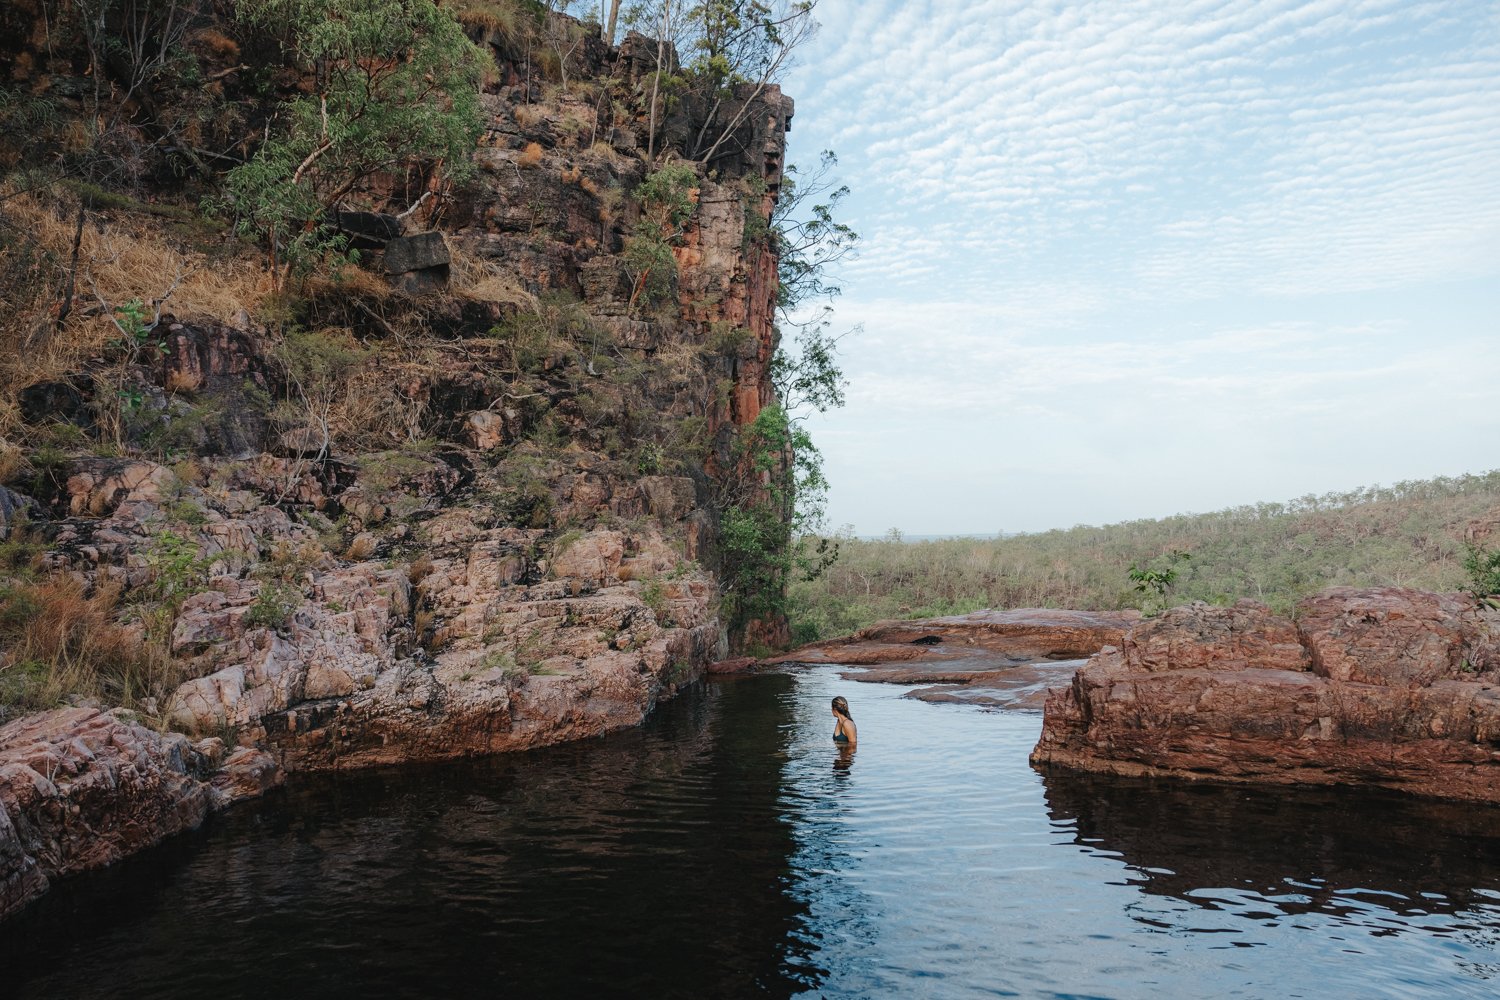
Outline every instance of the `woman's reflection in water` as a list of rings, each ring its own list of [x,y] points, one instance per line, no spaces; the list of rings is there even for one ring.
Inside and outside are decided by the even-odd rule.
[[[853,765],[856,749],[854,745],[838,745],[833,765],[833,771],[842,776],[848,775]]]

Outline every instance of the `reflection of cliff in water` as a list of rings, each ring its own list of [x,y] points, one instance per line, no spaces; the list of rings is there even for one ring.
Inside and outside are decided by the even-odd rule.
[[[1075,842],[1102,853],[1117,853],[1129,870],[1129,882],[1149,894],[1175,897],[1205,909],[1241,909],[1241,916],[1269,920],[1313,912],[1345,917],[1379,909],[1408,916],[1460,913],[1478,908],[1496,911],[1500,898],[1500,809],[1437,803],[1334,789],[1260,789],[1063,774],[1044,775],[1048,810],[1054,823],[1073,827]]]
[[[88,995],[91,983],[127,984],[110,995],[152,997],[374,996],[429,997],[620,995],[663,996],[785,995],[806,987],[810,968],[787,948],[806,910],[785,891],[795,820],[779,796],[790,705],[779,695],[792,679],[776,677],[750,683],[710,685],[661,708],[643,729],[542,751],[440,766],[418,766],[331,778],[299,778],[285,793],[220,817],[206,830],[102,872],[62,884],[0,934],[0,966],[23,997]]]

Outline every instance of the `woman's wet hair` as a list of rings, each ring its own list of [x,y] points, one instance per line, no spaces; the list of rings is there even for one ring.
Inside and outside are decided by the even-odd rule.
[[[842,696],[837,696],[832,699],[832,709],[852,721],[852,717],[847,700]]]

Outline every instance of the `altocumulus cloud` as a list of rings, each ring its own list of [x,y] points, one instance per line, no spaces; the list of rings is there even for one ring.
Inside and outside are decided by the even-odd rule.
[[[1160,514],[1500,464],[1477,447],[1500,428],[1484,396],[1500,370],[1493,343],[1500,290],[1500,4],[1433,0],[1112,0],[1067,3],[1011,0],[823,0],[823,31],[786,86],[799,101],[792,158],[808,160],[824,145],[839,150],[852,222],[867,237],[858,259],[845,265],[841,321],[866,327],[845,345],[852,390],[846,411],[817,421],[834,478],[833,517],[866,530],[993,530]],[[1120,475],[1171,468],[1161,489],[1119,489]],[[906,455],[894,480],[881,448]]]

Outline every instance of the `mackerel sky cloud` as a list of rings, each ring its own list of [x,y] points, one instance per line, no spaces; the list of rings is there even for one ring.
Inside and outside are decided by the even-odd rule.
[[[911,533],[1033,530],[1161,515],[1500,466],[1494,445],[1500,423],[1500,3],[1433,0],[1102,0],[1094,3],[1000,0],[822,0],[822,29],[785,85],[798,102],[791,159],[811,165],[822,147],[836,149],[851,195],[845,217],[865,237],[859,258],[843,265],[837,326],[864,326],[843,344],[850,405],[810,423],[833,478],[831,521],[873,535],[895,525]]]

